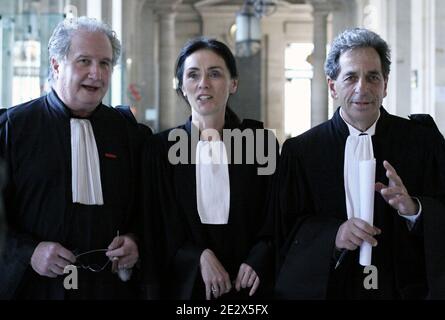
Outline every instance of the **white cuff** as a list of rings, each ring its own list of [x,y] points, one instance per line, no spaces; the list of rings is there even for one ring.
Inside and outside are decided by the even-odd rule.
[[[410,231],[411,231],[414,225],[421,214],[422,212],[422,206],[420,200],[416,197],[412,197],[412,199],[416,200],[419,206],[419,209],[416,215],[404,215],[397,211],[399,215],[400,216],[406,219],[407,226]]]

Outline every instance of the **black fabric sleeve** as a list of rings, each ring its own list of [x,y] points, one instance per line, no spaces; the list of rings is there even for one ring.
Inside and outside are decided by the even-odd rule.
[[[435,131],[427,139],[431,147],[427,151],[427,163],[425,163],[424,195],[419,197],[422,207],[421,225],[423,228],[423,239],[425,254],[425,265],[430,299],[445,299],[445,234],[444,230],[445,226],[445,139]]]
[[[174,195],[174,188],[172,184],[172,170],[168,161],[168,146],[162,135],[155,135],[145,141],[142,164],[142,190],[143,230],[142,259],[144,267],[146,283],[150,286],[158,286],[160,290],[159,294],[161,298],[189,299],[194,286],[193,285],[198,275],[200,255],[205,248],[198,248],[190,244],[184,229],[185,222],[181,220],[177,201]],[[182,275],[180,279],[174,279],[177,275]]]
[[[277,279],[275,287],[275,294],[278,299],[325,299],[332,263],[332,256],[335,245],[335,238],[339,227],[343,221],[327,216],[320,216],[316,214],[313,198],[306,182],[307,179],[300,160],[298,146],[295,141],[286,141],[283,147],[278,172],[274,184],[274,205],[276,221],[275,225],[276,229],[275,233],[278,254],[277,261]]]
[[[7,229],[5,239],[4,249],[1,253],[0,258],[0,299],[9,299],[13,298],[16,291],[26,270],[30,267],[30,260],[36,246],[40,242],[31,235],[19,230],[14,224],[16,213],[14,206],[14,197],[15,189],[12,177],[13,169],[11,150],[11,140],[13,133],[11,122],[8,119],[8,113],[2,113],[0,127],[0,157],[4,159],[6,168],[6,184],[3,191],[6,217],[6,225]]]
[[[261,286],[266,288],[265,290],[271,291],[273,286],[275,273],[275,264],[274,259],[275,255],[274,251],[275,247],[273,243],[274,239],[274,213],[271,209],[272,193],[272,186],[279,162],[279,144],[273,132],[268,130],[264,130],[264,149],[266,155],[272,155],[271,161],[274,161],[275,169],[272,174],[263,176],[264,185],[260,188],[265,188],[267,197],[264,202],[263,211],[261,214],[263,220],[261,228],[258,232],[256,238],[257,240],[255,244],[251,249],[245,262],[247,264],[253,268],[260,278]],[[274,144],[274,148],[269,151],[269,144],[272,140]],[[261,167],[265,167],[272,164],[267,163],[260,166]],[[260,127],[262,129],[262,123]]]

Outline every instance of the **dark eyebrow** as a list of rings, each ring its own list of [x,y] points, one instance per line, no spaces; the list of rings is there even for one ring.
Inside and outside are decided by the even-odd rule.
[[[92,59],[92,57],[88,55],[79,55],[79,56],[75,58],[77,59]],[[99,61],[105,61],[109,63],[113,62],[112,61],[112,59],[108,58],[104,58]]]
[[[350,71],[346,73],[345,72],[344,77],[353,76],[357,75],[357,72],[353,71]]]
[[[91,57],[86,55],[80,55],[75,58],[77,59],[91,59]]]
[[[222,70],[223,68],[219,66],[211,66],[213,67],[209,67],[208,70]],[[193,70],[191,71],[198,70],[199,72],[199,68],[195,67],[191,67],[186,69],[188,70],[186,71]]]
[[[223,68],[219,66],[213,66],[208,68],[210,70],[222,70]]]
[[[381,75],[381,72],[377,70],[374,70],[367,73],[370,75]]]

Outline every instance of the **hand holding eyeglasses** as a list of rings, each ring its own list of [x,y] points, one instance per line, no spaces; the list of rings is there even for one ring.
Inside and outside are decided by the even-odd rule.
[[[34,250],[30,263],[33,269],[40,275],[54,278],[63,274],[64,268],[69,265],[75,265],[94,272],[99,272],[104,270],[112,260],[118,269],[130,269],[135,265],[139,257],[137,245],[131,235],[125,235],[119,236],[119,233],[113,240],[107,249],[100,249],[92,250],[75,255],[69,250],[64,247],[59,243],[53,242],[40,242]],[[102,264],[87,262],[92,255],[104,254],[100,252],[104,252],[109,259]],[[86,260],[84,261],[85,256]]]
[[[108,247],[108,252],[107,250],[106,255],[112,260],[117,258],[118,269],[130,269],[135,265],[139,258],[138,248],[136,243],[131,234],[125,235],[117,235]]]
[[[76,258],[72,252],[65,248],[61,244],[54,242],[40,242],[35,249],[31,258],[31,265],[34,270],[40,275],[49,277],[54,278],[59,275],[63,275],[64,268],[68,265],[73,264],[76,260]]]

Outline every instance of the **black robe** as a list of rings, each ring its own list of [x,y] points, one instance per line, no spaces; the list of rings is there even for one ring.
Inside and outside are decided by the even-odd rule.
[[[376,164],[376,182],[388,183],[383,165],[383,160],[389,161],[400,176],[410,195],[418,197],[422,205],[422,213],[411,232],[407,227],[406,220],[387,204],[379,193],[375,193],[374,225],[382,229],[382,234],[376,237],[379,245],[372,250],[372,264],[378,269],[378,290],[365,290],[363,283],[366,276],[358,262],[358,250],[348,252],[338,269],[333,269],[336,261],[334,257],[335,239],[339,226],[347,220],[343,174],[345,142],[349,134],[347,126],[341,118],[338,109],[332,119],[295,138],[287,140],[284,145],[274,190],[277,213],[277,242],[281,250],[278,260],[280,269],[275,289],[277,298],[287,299],[362,298],[392,299],[403,298],[445,298],[445,162],[443,137],[432,129],[421,126],[415,122],[388,114],[382,107],[375,134],[372,138]]]
[[[270,293],[272,288],[273,264],[272,228],[273,219],[267,216],[266,203],[268,199],[271,175],[257,175],[257,169],[261,166],[256,162],[252,164],[229,164],[230,190],[230,207],[228,225],[209,225],[201,223],[197,209],[195,165],[190,163],[190,158],[196,156],[190,151],[188,155],[188,164],[169,164],[168,151],[176,141],[167,141],[170,130],[154,135],[147,145],[147,155],[143,164],[145,168],[144,182],[149,182],[145,187],[146,219],[145,225],[152,225],[148,234],[155,237],[148,242],[157,242],[158,257],[162,256],[163,261],[161,275],[165,280],[163,285],[164,297],[180,299],[205,299],[205,288],[199,268],[201,252],[207,248],[211,249],[229,274],[232,281],[236,279],[240,265],[244,262],[251,266],[260,276],[260,287],[254,297]],[[262,124],[252,120],[244,120],[243,123],[230,124],[226,121],[225,129],[262,128]],[[177,128],[186,130],[189,147],[191,142],[191,121]],[[239,296],[234,289],[223,297],[241,298],[246,296],[246,289]],[[277,161],[278,147],[273,155]],[[275,136],[272,143],[277,146]],[[269,132],[262,129],[262,134]],[[247,149],[243,145],[243,153]]]
[[[55,299],[74,298],[127,298],[136,297],[132,281],[124,283],[108,268],[98,274],[78,268],[79,290],[64,290],[63,282],[64,276],[53,278],[44,277],[37,274],[30,265],[30,259],[38,243],[42,241],[57,242],[69,250],[76,254],[95,249],[107,248],[119,230],[121,235],[132,231],[137,219],[137,212],[135,197],[137,189],[142,135],[136,122],[130,122],[123,113],[102,104],[98,106],[89,118],[95,135],[99,156],[104,205],[84,205],[72,202],[71,172],[70,112],[53,91],[47,95],[29,102],[9,109],[2,116],[0,136],[0,155],[6,160],[9,179],[5,191],[5,199],[8,227],[5,249],[0,260],[0,298]],[[102,263],[106,260],[103,253],[88,262]]]
[[[0,164],[0,191],[1,189],[0,196],[0,255],[4,249],[4,239],[6,232],[6,220],[4,208],[3,195],[3,190],[5,182],[6,172],[5,170],[3,161],[1,161]]]

